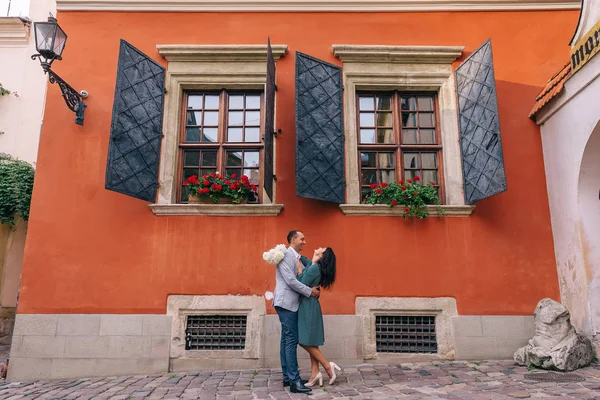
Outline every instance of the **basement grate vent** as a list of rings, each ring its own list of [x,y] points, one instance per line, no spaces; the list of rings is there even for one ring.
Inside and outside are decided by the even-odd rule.
[[[187,317],[186,332],[186,350],[244,350],[246,338],[247,316],[231,315],[191,315]]]
[[[378,353],[437,353],[437,348],[435,320],[435,316],[376,316],[376,349]]]

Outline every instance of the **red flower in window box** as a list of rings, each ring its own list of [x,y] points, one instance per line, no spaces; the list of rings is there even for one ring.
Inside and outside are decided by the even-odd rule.
[[[378,185],[374,183],[370,185],[371,190],[372,189],[375,189],[377,186]]]
[[[388,186],[388,184],[384,182],[381,184],[382,189],[383,188],[384,188]]]
[[[411,180],[401,181],[397,183],[391,183],[386,185],[376,186],[370,190],[363,199],[363,203],[372,205],[385,204],[392,208],[399,205],[403,206],[404,212],[400,215],[405,219],[408,217],[415,216],[421,219],[426,218],[429,214],[430,206],[441,205],[436,188],[430,185],[423,185],[419,183],[420,178],[415,177],[415,183]],[[439,206],[436,213],[443,216],[443,209]]]
[[[244,175],[237,179],[237,175],[233,174],[230,176],[223,176],[218,173],[211,173],[206,175],[203,182],[198,181],[197,177],[193,176],[187,179],[183,185],[188,189],[189,199],[189,203],[201,202],[201,199],[210,199],[214,203],[225,202],[226,199],[233,204],[238,204],[247,200],[251,193],[257,191],[257,186],[249,182],[249,178]],[[195,199],[196,195],[200,199]]]
[[[414,179],[415,182],[417,182],[421,180],[422,179],[418,176],[415,176]]]

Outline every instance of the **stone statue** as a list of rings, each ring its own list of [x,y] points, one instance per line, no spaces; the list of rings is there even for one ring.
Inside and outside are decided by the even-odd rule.
[[[527,366],[532,365],[546,369],[556,369],[562,371],[572,371],[589,365],[595,357],[594,351],[591,342],[587,337],[577,334],[570,322],[570,313],[563,305],[549,298],[544,298],[538,303],[534,312],[535,334],[527,346],[519,349],[514,353],[514,359],[518,364]]]

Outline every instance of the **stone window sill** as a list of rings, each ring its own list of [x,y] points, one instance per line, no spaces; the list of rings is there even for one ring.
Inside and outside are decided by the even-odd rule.
[[[339,206],[345,215],[356,216],[403,216],[404,207],[397,207],[391,208],[386,205],[349,204],[343,204]],[[444,212],[444,216],[448,217],[453,216],[470,216],[475,208],[475,205],[442,205]],[[437,217],[437,206],[427,206],[431,217]]]
[[[29,37],[30,27],[30,23],[26,23],[17,17],[0,17],[0,45],[27,45]]]
[[[218,216],[275,216],[279,215],[284,206],[281,204],[241,204],[237,205],[225,204],[150,204],[149,206],[155,215],[160,216],[182,216],[195,215]]]

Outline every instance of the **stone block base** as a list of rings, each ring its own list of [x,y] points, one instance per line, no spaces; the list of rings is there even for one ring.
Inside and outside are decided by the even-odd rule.
[[[10,356],[8,380],[56,379],[91,376],[130,375],[161,373],[168,372],[171,319],[165,315],[139,315],[17,314]]]
[[[173,337],[173,328],[178,332],[181,328],[171,315],[113,315],[17,314],[7,379],[14,381],[73,378],[96,376],[141,375],[164,373],[171,371],[191,371],[203,369],[279,368],[280,323],[276,315],[261,312],[251,315],[253,327],[251,351],[211,351],[204,354],[179,348],[177,356],[173,356],[172,340],[182,341]],[[367,361],[365,349],[372,351],[373,341],[365,331],[374,332],[373,326],[365,328],[366,315],[324,315],[326,344],[321,348],[327,358],[342,365],[369,363],[392,363],[426,361],[453,358],[459,360],[492,359],[512,359],[514,351],[526,344],[533,334],[533,318],[522,316],[459,316],[452,314],[441,319],[449,321],[449,328],[444,328],[444,354],[394,354],[370,353]],[[305,372],[309,365],[307,353],[299,346],[298,355],[300,368]],[[211,309],[214,314],[228,311]],[[387,308],[384,313],[390,314],[395,311]],[[195,308],[186,303],[189,310]]]

